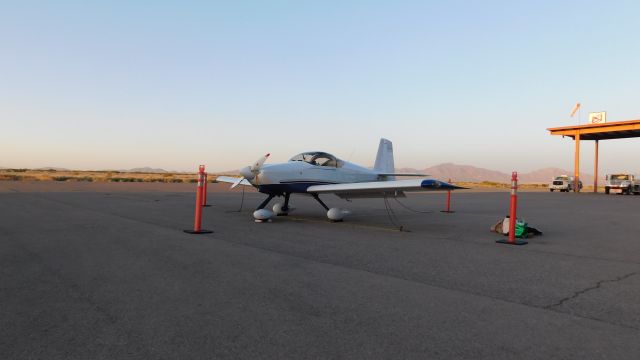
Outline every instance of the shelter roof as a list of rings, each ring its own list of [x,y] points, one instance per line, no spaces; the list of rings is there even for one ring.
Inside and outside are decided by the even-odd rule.
[[[640,120],[630,120],[628,121],[609,122],[600,124],[594,124],[578,125],[550,128],[547,129],[551,135],[558,135],[567,136],[575,139],[576,134],[580,134],[580,140],[597,140],[620,139],[625,138],[640,137]]]

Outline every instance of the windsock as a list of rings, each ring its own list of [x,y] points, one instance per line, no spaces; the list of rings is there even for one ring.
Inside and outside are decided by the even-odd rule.
[[[573,117],[577,111],[578,111],[581,106],[581,105],[578,101],[573,108],[570,114],[570,117]]]

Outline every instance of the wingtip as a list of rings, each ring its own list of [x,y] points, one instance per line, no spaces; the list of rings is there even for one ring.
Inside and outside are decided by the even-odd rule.
[[[471,188],[464,187],[449,183],[445,183],[447,188],[454,190],[458,190],[469,189]]]

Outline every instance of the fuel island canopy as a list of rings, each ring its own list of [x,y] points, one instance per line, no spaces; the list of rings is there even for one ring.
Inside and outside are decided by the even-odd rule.
[[[595,124],[578,125],[550,128],[547,129],[551,135],[560,135],[564,137],[571,137],[575,142],[574,182],[574,191],[579,191],[578,183],[579,179],[580,145],[581,140],[595,140],[594,184],[594,192],[597,192],[598,178],[598,164],[599,142],[601,140],[622,139],[627,138],[640,137],[640,120],[629,120],[627,121],[610,122]]]

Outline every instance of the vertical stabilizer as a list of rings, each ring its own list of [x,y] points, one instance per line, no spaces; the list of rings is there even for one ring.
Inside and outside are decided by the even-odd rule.
[[[374,170],[383,173],[394,173],[395,169],[392,142],[381,137],[374,167]]]

